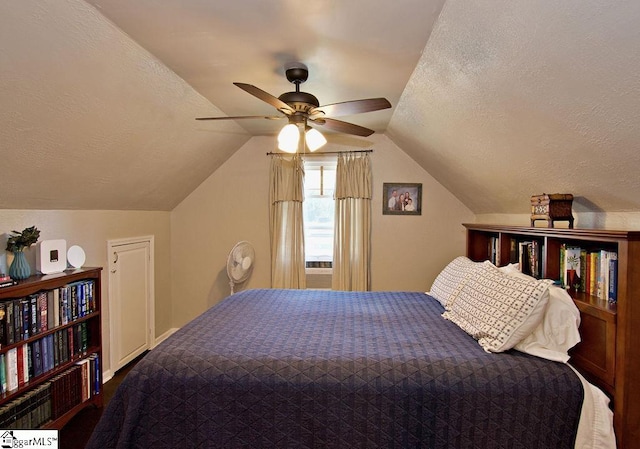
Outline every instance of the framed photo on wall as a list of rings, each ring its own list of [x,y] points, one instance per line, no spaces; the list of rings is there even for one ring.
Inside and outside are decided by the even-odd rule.
[[[421,215],[422,191],[422,183],[383,183],[383,214],[388,215]]]

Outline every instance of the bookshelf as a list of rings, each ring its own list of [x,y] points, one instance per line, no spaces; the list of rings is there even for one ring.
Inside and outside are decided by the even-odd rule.
[[[81,410],[90,406],[103,407],[102,382],[101,303],[101,268],[82,268],[54,274],[32,276],[12,286],[0,288],[0,429],[37,428],[60,429]]]
[[[622,231],[587,229],[569,229],[472,224],[464,224],[467,230],[467,256],[474,261],[488,260],[495,253],[495,264],[502,266],[512,262],[512,248],[521,242],[536,241],[539,248],[540,272],[543,278],[559,279],[561,275],[561,253],[563,246],[575,246],[594,252],[603,250],[617,253],[617,300],[614,304],[591,293],[569,291],[581,314],[580,332],[582,340],[571,352],[571,364],[593,383],[598,386],[610,396],[614,412],[614,426],[619,448],[634,447],[640,439],[640,378],[640,318],[640,231]]]

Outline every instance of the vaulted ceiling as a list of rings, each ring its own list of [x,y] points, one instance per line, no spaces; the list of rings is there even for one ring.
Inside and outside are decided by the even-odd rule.
[[[294,89],[284,76],[284,65],[297,60],[309,66],[309,79],[301,88],[316,95],[322,104],[381,96],[391,100],[392,109],[339,118],[384,133],[475,213],[528,213],[527,200],[532,194],[566,192],[574,193],[578,211],[640,211],[640,7],[638,1],[456,0],[317,0],[310,2],[291,0],[5,0],[0,3],[0,209],[116,209],[171,210],[252,136],[276,134],[283,122],[260,120],[195,122],[197,116],[272,115],[276,110],[233,85],[233,81],[252,84],[276,96]],[[340,135],[327,132],[329,140],[339,141]]]

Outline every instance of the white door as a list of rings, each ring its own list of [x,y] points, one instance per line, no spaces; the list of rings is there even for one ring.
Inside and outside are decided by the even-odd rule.
[[[116,241],[109,241],[109,288],[110,354],[111,370],[115,372],[140,355],[145,351],[151,348],[153,332],[153,283],[152,238],[141,238]]]

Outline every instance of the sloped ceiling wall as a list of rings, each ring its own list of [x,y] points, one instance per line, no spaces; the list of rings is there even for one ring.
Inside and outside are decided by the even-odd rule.
[[[538,193],[571,192],[577,211],[640,212],[640,126],[640,1],[456,0],[334,1],[248,0],[221,3],[199,0],[9,0],[0,2],[0,209],[108,209],[171,210],[252,136],[278,132],[272,124],[238,122],[196,123],[195,115],[269,114],[269,107],[230,85],[234,81],[251,82],[276,95],[290,88],[277,68],[294,57],[310,65],[309,89],[325,103],[377,96],[389,97],[394,109],[345,119],[386,134],[475,213],[528,213],[528,197]],[[268,52],[268,63],[255,58]]]
[[[395,112],[387,132],[393,140],[464,203],[476,213],[529,213],[529,196],[544,193],[574,193],[574,209],[581,211],[640,211],[640,125],[640,2],[629,1],[611,2],[590,0],[551,2],[543,0],[487,1],[447,0],[431,37]]]
[[[174,73],[85,2],[64,0],[27,1],[11,0],[0,2],[0,144],[2,159],[0,163],[0,209],[68,209],[171,210],[251,136],[233,122],[222,123],[215,132],[196,125],[192,111],[205,108],[220,112]]]

